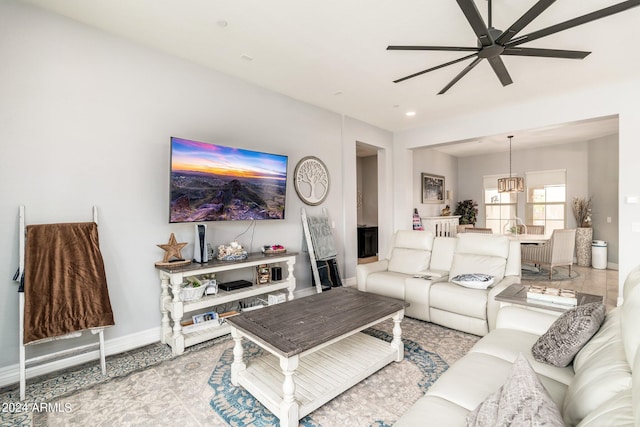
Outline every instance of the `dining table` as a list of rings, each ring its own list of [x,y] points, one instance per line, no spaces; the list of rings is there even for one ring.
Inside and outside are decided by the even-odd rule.
[[[542,244],[547,242],[550,240],[550,236],[539,234],[507,234],[507,237],[511,240],[516,240],[523,244]]]

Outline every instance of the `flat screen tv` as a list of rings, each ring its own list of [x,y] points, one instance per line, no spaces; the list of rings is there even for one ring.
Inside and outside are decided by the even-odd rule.
[[[287,156],[247,150],[171,137],[170,216],[170,223],[241,220],[255,220],[284,219],[287,176]]]

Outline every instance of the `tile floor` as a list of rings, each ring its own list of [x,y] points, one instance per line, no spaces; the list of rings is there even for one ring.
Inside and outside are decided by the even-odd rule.
[[[617,305],[618,291],[618,271],[609,269],[604,270],[587,267],[582,267],[574,265],[572,270],[579,274],[579,277],[571,280],[561,281],[550,281],[546,280],[536,281],[527,281],[522,283],[567,288],[586,293],[604,296],[604,300],[609,310]],[[565,267],[556,267],[558,269]]]

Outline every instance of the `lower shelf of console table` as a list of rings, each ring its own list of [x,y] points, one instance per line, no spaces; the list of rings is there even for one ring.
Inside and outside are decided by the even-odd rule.
[[[172,349],[173,354],[178,355],[183,353],[185,348],[230,333],[230,327],[226,324],[200,329],[190,332],[184,332],[181,323],[186,314],[200,310],[218,306],[265,294],[283,290],[288,291],[287,299],[292,301],[296,283],[293,273],[296,253],[290,253],[271,255],[257,254],[249,254],[248,259],[237,261],[219,261],[215,260],[202,264],[192,264],[173,268],[169,267],[157,267],[160,276],[162,291],[160,298],[160,304],[162,316],[161,327],[161,342],[169,345]],[[287,263],[287,276],[280,281],[248,287],[230,291],[219,290],[217,294],[205,296],[195,301],[180,301],[180,290],[186,277],[252,268],[264,264],[281,264]]]

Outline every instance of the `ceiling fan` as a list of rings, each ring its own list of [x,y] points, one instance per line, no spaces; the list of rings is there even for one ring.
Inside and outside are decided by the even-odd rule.
[[[473,0],[456,0],[478,39],[478,47],[430,46],[388,46],[387,50],[466,51],[474,53],[407,76],[393,81],[397,83],[474,57],[476,58],[437,94],[444,94],[463,77],[483,60],[487,59],[503,86],[513,83],[502,59],[501,55],[546,57],[550,58],[583,59],[592,52],[582,51],[520,47],[520,45],[567,29],[615,14],[640,5],[640,0],[629,0],[549,27],[516,37],[517,34],[557,0],[540,0],[505,31],[498,30],[492,26],[492,17],[491,0],[488,0],[488,26],[486,25]]]

